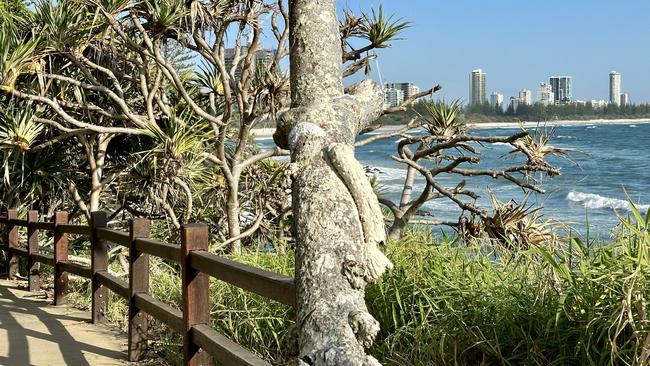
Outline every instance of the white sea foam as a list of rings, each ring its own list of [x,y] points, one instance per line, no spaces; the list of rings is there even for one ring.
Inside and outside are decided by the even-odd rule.
[[[597,194],[572,191],[568,193],[566,198],[568,201],[580,203],[586,208],[593,209],[607,209],[630,210],[631,208],[629,203],[625,200],[601,196]],[[642,212],[646,212],[650,209],[650,205],[643,205],[639,204],[635,206]]]
[[[637,125],[633,124],[631,125],[629,125],[629,127],[634,128],[639,127]]]
[[[596,126],[595,126],[591,125],[593,126],[588,126],[585,128],[590,129],[594,129],[598,127]]]
[[[273,140],[273,137],[271,136],[256,136],[255,139],[257,141],[269,141]]]
[[[378,174],[380,178],[387,179],[404,179],[406,176],[406,167],[402,168],[395,168],[376,166],[378,167],[373,167],[378,170]]]
[[[576,137],[572,136],[558,135],[557,138],[562,139],[576,139]]]
[[[500,146],[503,146],[512,147],[509,143],[499,142],[497,142],[492,145]]]

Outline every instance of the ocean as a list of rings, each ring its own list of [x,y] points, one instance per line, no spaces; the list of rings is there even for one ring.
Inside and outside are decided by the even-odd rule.
[[[530,194],[528,200],[529,205],[542,206],[543,220],[550,220],[561,228],[585,235],[607,239],[619,222],[619,217],[631,214],[626,198],[626,193],[644,214],[650,207],[650,124],[636,124],[632,121],[624,124],[612,124],[555,126],[551,145],[569,150],[569,159],[554,157],[547,159],[562,170],[562,175],[552,178],[538,177],[538,185],[545,190],[546,194]],[[397,153],[396,144],[400,137],[371,143],[357,149],[356,154],[359,161],[378,177],[380,194],[395,201],[399,200],[406,171],[405,165],[390,158]],[[481,207],[491,208],[487,193],[490,189],[500,201],[512,199],[520,201],[526,196],[523,191],[509,182],[482,177],[467,179],[466,188],[476,191],[480,196],[478,203]],[[481,146],[481,166],[487,168],[506,167],[513,163],[512,148],[505,144]],[[458,219],[460,212],[456,205],[448,200],[435,200],[423,207],[437,219],[448,220]],[[520,128],[474,128],[471,133],[481,135],[508,135],[520,131]],[[441,177],[440,183],[453,188],[463,177]],[[273,142],[269,136],[256,139],[261,147],[273,147]],[[424,185],[424,179],[418,179],[414,192],[420,192]],[[372,133],[358,138],[372,136]]]

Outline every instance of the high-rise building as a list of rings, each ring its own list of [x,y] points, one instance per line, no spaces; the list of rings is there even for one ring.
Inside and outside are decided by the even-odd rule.
[[[388,108],[395,107],[400,105],[404,102],[405,98],[404,92],[402,90],[393,88],[384,88],[384,108]]]
[[[470,105],[481,104],[486,103],[486,74],[480,69],[475,69],[470,74],[469,87],[470,91],[469,96],[469,101]]]
[[[630,98],[628,93],[624,93],[620,94],[620,105],[622,106],[626,106],[630,104]]]
[[[385,89],[391,89],[400,90],[403,92],[403,96],[404,100],[407,100],[413,96],[420,93],[420,88],[416,85],[412,83],[385,83]]]
[[[495,92],[490,95],[490,106],[494,108],[501,107],[503,106],[504,98],[505,97],[501,94]]]
[[[569,76],[551,76],[550,79],[550,85],[552,86],[552,90],[554,94],[554,98],[555,104],[569,104],[572,100],[572,78]]]
[[[510,97],[510,101],[509,108],[513,109],[511,110],[515,112],[516,112],[519,106],[520,102],[519,98],[517,98],[513,96],[514,97]]]
[[[254,61],[256,66],[262,65],[267,68],[272,63],[274,56],[275,58],[276,51],[272,49],[258,49],[255,54]],[[229,73],[232,68],[237,54],[237,48],[227,48],[224,53],[225,65]],[[239,53],[239,61],[237,66],[235,70],[235,78],[237,79],[241,78],[242,71],[242,67],[245,58],[248,52],[249,47],[245,46],[241,46]]]
[[[618,105],[622,104],[621,103],[621,74],[616,71],[612,71],[609,75],[609,99],[610,103]]]
[[[551,85],[546,83],[541,83],[538,92],[538,103],[542,104],[543,105],[551,105],[555,103],[553,89]]]
[[[519,91],[519,103],[522,104],[528,105],[532,105],[532,92],[527,89],[523,89]]]

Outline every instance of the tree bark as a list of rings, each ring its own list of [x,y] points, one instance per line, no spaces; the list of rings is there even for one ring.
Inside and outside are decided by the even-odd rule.
[[[377,247],[386,241],[380,207],[360,164],[354,158],[354,140],[359,131],[377,118],[382,111],[383,97],[381,88],[373,82],[364,82],[350,89],[350,94],[344,96],[340,63],[342,52],[334,0],[291,0],[290,6],[291,80],[292,108],[280,117],[274,139],[280,148],[290,148],[292,161],[289,168],[293,181],[294,236],[296,240],[296,264],[298,365],[379,365],[378,361],[365,353],[365,349],[371,346],[379,329],[379,324],[368,312],[364,298],[365,285],[374,281],[392,265]]]
[[[241,233],[240,222],[240,204],[238,194],[239,196],[239,186],[238,186],[240,178],[238,174],[229,184],[227,192],[226,213],[228,225],[228,232],[229,238],[235,238],[239,237]],[[239,239],[235,239],[229,245],[229,252],[236,254],[241,254],[242,249],[241,240]]]
[[[394,241],[401,239],[405,229],[408,224],[408,218],[404,218],[403,216],[398,216],[400,217],[395,217],[388,231],[388,239]]]

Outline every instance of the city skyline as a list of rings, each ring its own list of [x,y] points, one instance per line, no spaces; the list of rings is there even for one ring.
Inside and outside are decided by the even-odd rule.
[[[625,85],[622,92],[629,93],[632,103],[644,103],[650,101],[650,72],[646,66],[650,58],[650,51],[641,45],[647,33],[645,16],[650,10],[650,2],[637,0],[628,1],[613,9],[610,1],[596,0],[588,3],[553,0],[531,3],[522,3],[509,0],[486,2],[471,0],[460,2],[431,2],[424,0],[414,0],[407,2],[390,2],[375,0],[339,0],[339,5],[348,7],[357,12],[383,5],[384,12],[411,22],[412,26],[401,34],[403,40],[392,42],[392,47],[379,51],[379,68],[374,63],[371,78],[385,82],[405,80],[416,83],[424,89],[439,83],[443,88],[436,97],[451,100],[459,98],[469,103],[467,72],[480,67],[489,74],[487,95],[496,90],[507,96],[515,96],[523,86],[536,92],[540,82],[547,81],[550,75],[571,75],[574,80],[573,98],[583,100],[609,100],[609,79],[603,76],[615,69],[623,75]],[[564,24],[553,28],[551,24]],[[613,25],[617,31],[610,31]]]

